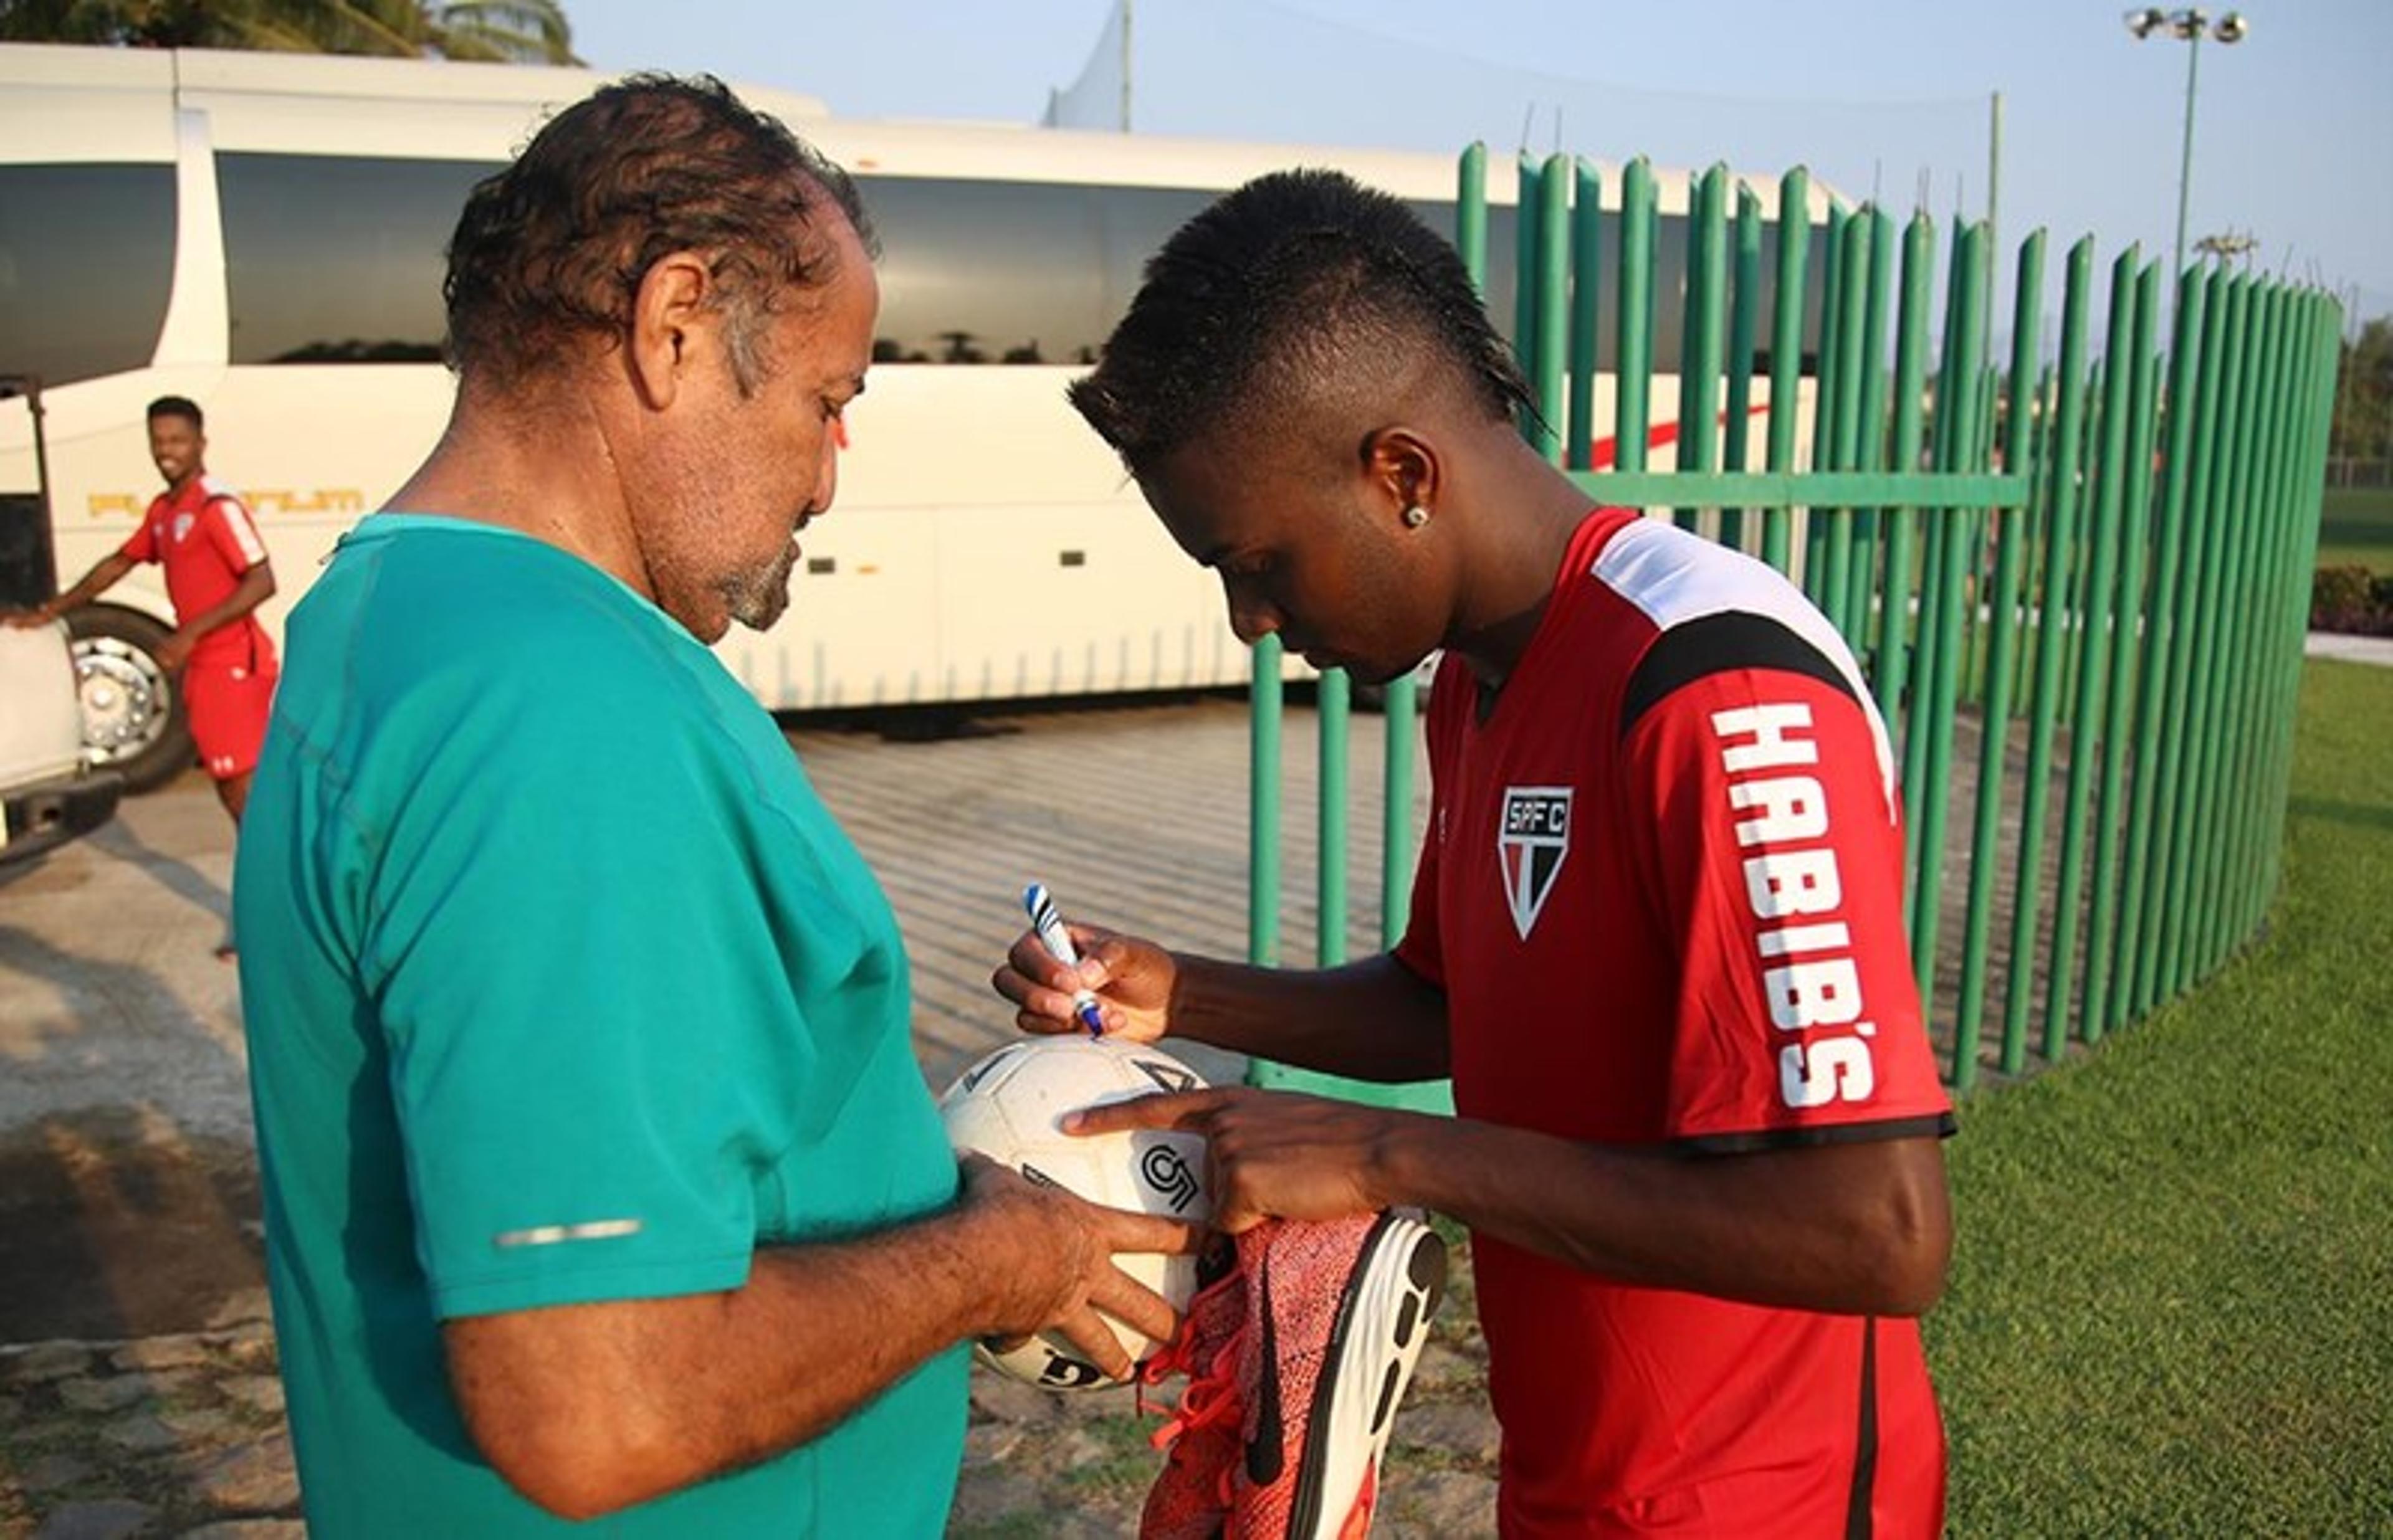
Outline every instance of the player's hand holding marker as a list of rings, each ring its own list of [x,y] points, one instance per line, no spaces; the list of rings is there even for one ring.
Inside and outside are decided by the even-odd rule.
[[[1078,972],[1079,959],[1051,894],[1043,885],[1033,881],[1025,891],[1024,904],[1035,933],[1045,949],[1064,967]],[[1072,1017],[1086,1028],[1092,1038],[1103,1038],[1105,1027],[1099,1007],[1092,990],[1077,983],[1072,991]]]
[[[1032,884],[1025,897],[1035,925],[1018,937],[990,981],[998,993],[1017,1006],[1016,1025],[1025,1032],[1049,1034],[1085,1030],[1134,1042],[1151,1042],[1166,1034],[1175,967],[1169,953],[1151,943],[1101,928],[1063,920],[1042,885]],[[1055,921],[1047,933],[1062,940],[1068,956],[1060,956],[1036,923],[1039,899]],[[1089,997],[1087,1013],[1080,1005],[1081,996]]]
[[[1410,1116],[1323,1098],[1238,1086],[1121,1100],[1066,1119],[1066,1131],[1085,1136],[1137,1129],[1174,1129],[1206,1137],[1216,1228],[1236,1233],[1267,1218],[1326,1220],[1375,1211],[1390,1203],[1377,1164],[1390,1120]],[[1085,1026],[1075,996],[1091,992],[1108,1038],[1135,1042],[1154,1041],[1168,1033],[1178,968],[1170,952],[1147,940],[1075,922],[1063,927],[1079,960],[1062,961],[1036,928],[1018,938],[991,984],[1017,1007],[1017,1024],[1026,1032],[1058,1035]],[[1047,892],[1034,883],[1025,899],[1035,909]]]

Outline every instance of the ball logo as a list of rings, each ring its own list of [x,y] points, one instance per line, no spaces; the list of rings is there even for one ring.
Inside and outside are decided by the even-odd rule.
[[[1199,1184],[1196,1174],[1183,1155],[1170,1145],[1158,1143],[1142,1153],[1139,1163],[1140,1175],[1149,1187],[1168,1200],[1173,1214],[1182,1213],[1197,1195]]]
[[[1137,1069],[1166,1093],[1180,1093],[1197,1089],[1202,1083],[1191,1070],[1175,1061],[1148,1057],[1135,1060]]]
[[[1095,1388],[1105,1382],[1105,1375],[1092,1364],[1066,1357],[1051,1350],[1038,1376],[1038,1383],[1048,1389],[1069,1390]]]

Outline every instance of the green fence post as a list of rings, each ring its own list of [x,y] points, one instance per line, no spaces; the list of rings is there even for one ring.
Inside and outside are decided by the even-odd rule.
[[[1317,846],[1316,890],[1318,918],[1315,952],[1318,966],[1334,966],[1347,959],[1348,883],[1348,769],[1351,714],[1351,679],[1343,669],[1333,669],[1320,675],[1316,685],[1317,750],[1319,794],[1316,808]]]
[[[2213,946],[2222,953],[2245,942],[2262,916],[2253,903],[2249,854],[2261,831],[2256,750],[2261,737],[2258,727],[2262,691],[2272,682],[2267,658],[2269,607],[2271,600],[2269,538],[2275,523],[2270,479],[2279,428],[2290,386],[2286,361],[2291,293],[2285,284],[2271,281],[2263,286],[2261,303],[2267,352],[2255,370],[2257,407],[2248,441],[2250,463],[2244,486],[2246,515],[2237,619],[2237,691],[2230,713],[2228,779],[2232,837],[2219,855],[2220,932]]]
[[[2172,919],[2184,900],[2182,814],[2192,738],[2187,724],[2194,693],[2193,669],[2203,620],[2208,491],[2217,437],[2218,400],[2224,381],[2229,309],[2223,275],[2199,272],[2177,284],[2180,297],[2203,289],[2203,323],[2194,390],[2185,404],[2192,422],[2181,467],[2172,463],[2171,476],[2184,482],[2182,568],[2171,598],[2171,653],[2162,674],[2167,692],[2162,717],[2170,726],[2156,759],[2152,877],[2147,920],[2139,938],[2130,1014],[2139,1016],[2173,993],[2177,971]],[[2182,935],[2181,918],[2173,926]]]
[[[1868,216],[1868,269],[1863,331],[1861,346],[1861,394],[1856,422],[1858,450],[1852,468],[1867,470],[1885,469],[1888,440],[1887,400],[1889,383],[1887,352],[1888,296],[1894,292],[1895,228],[1891,217],[1873,204]],[[1868,637],[1878,634],[1872,605],[1883,603],[1884,585],[1878,577],[1883,517],[1877,508],[1863,508],[1849,516],[1853,529],[1848,588],[1842,601],[1855,651],[1866,655]]]
[[[2064,796],[2051,959],[2046,973],[2044,1054],[2057,1060],[2065,1046],[2070,1012],[2076,1003],[2074,968],[2087,861],[2087,820],[2100,764],[2095,724],[2106,706],[2103,686],[2108,684],[2110,631],[2119,564],[2120,523],[2134,358],[2139,343],[2134,333],[2139,254],[2131,246],[2113,261],[2101,385],[2099,436],[2091,479],[2096,489],[2086,540],[2084,595],[2076,615],[2078,661],[2071,713],[2071,750]],[[2107,729],[2099,737],[2102,750],[2114,749]]]
[[[1647,463],[1652,355],[1652,276],[1655,231],[1654,190],[1649,163],[1641,156],[1624,168],[1622,188],[1620,277],[1617,293],[1615,418],[1615,469],[1642,472]]]
[[[2326,295],[2310,294],[2303,307],[2302,412],[2292,436],[2293,460],[2283,478],[2290,558],[2283,596],[2284,615],[2279,644],[2281,679],[2275,734],[2271,802],[2274,834],[2269,843],[2264,888],[2273,895],[2282,879],[2284,823],[2290,796],[2290,777],[2312,580],[2320,535],[2322,473],[2332,425],[2345,325],[2341,305]]]
[[[1796,432],[1800,413],[1800,366],[1807,302],[1806,275],[1810,240],[1808,173],[1799,166],[1783,174],[1777,203],[1777,258],[1772,333],[1767,468],[1781,475],[1794,470]],[[1791,571],[1791,510],[1773,506],[1763,513],[1762,559],[1783,574]]]
[[[2081,1029],[2088,1041],[2099,1040],[2108,1027],[2125,887],[2117,862],[2121,833],[2127,822],[2124,804],[2127,740],[2132,731],[2131,694],[2149,694],[2156,682],[2138,677],[2138,638],[2155,610],[2146,604],[2145,557],[2152,501],[2161,272],[2156,263],[2144,266],[2138,274],[2132,356],[2119,593],[2103,724],[2099,799],[2093,823],[2095,844],[2090,887],[2091,903],[2084,989],[2080,1009]]]
[[[2306,630],[2312,573],[2296,567],[2299,538],[2304,518],[2296,476],[2308,428],[2312,320],[2316,307],[2313,294],[2288,286],[2284,297],[2285,348],[2281,390],[2282,398],[2269,469],[2268,502],[2271,511],[2271,558],[2264,598],[2265,631],[2255,650],[2264,665],[2253,732],[2257,752],[2255,769],[2255,837],[2241,888],[2250,894],[2251,911],[2247,930],[2266,921],[2275,894],[2274,861],[2282,839],[2283,808],[2276,794],[2276,747],[2281,721],[2299,689],[2298,661]],[[2310,489],[2312,498],[2323,497],[2323,465]],[[2288,650],[2296,661],[2289,685],[2285,662]]]
[[[1521,364],[1533,387],[1536,385],[1536,354],[1543,337],[1537,306],[1542,291],[1538,266],[1543,254],[1541,226],[1545,209],[1542,194],[1542,177],[1537,161],[1523,150],[1516,161],[1514,339]],[[1544,425],[1539,416],[1541,401],[1523,406],[1518,415],[1517,429],[1523,439],[1536,445]]]
[[[2281,882],[2284,842],[2282,830],[2290,794],[2293,747],[2318,542],[2321,534],[2322,469],[2329,441],[2341,356],[2344,321],[2340,304],[2326,295],[2308,294],[2303,316],[2303,412],[2292,437],[2292,462],[2283,476],[2290,555],[2283,595],[2284,616],[2279,648],[2282,675],[2273,761],[2272,823],[2278,831],[2269,844],[2264,886],[2273,895]]]
[[[1569,353],[1569,404],[1564,464],[1581,472],[1591,468],[1600,325],[1602,189],[1600,169],[1583,159],[1575,162],[1572,215]]]
[[[1905,827],[1905,871],[1913,875],[1907,895],[1916,958],[1924,906],[1932,907],[1936,896],[1920,892],[1916,875],[1921,868],[1923,822],[1918,814],[1929,794],[1928,737],[1920,724],[1920,699],[1933,689],[1942,629],[1941,621],[1945,597],[1936,578],[1944,568],[1946,547],[1953,536],[1952,511],[1940,509],[1927,525],[1918,581],[1919,600],[1914,628],[1913,688],[1889,729],[1896,734],[1903,767],[1903,804],[1910,812]],[[1959,385],[1953,372],[1959,349],[1959,313],[1955,301],[1961,290],[1966,263],[1966,227],[1959,227],[1952,252],[1930,431],[1930,460],[1939,470],[1950,466],[1961,414],[1958,402]]]
[[[1752,389],[1759,302],[1761,228],[1759,196],[1740,182],[1733,238],[1733,285],[1729,327],[1729,366],[1721,464],[1727,469],[1739,472],[1750,468],[1749,450]],[[1728,506],[1720,511],[1720,542],[1743,550],[1746,540],[1743,509]]]
[[[1903,287],[1897,328],[1897,363],[1894,393],[1893,464],[1905,475],[1919,469],[1924,426],[1924,397],[1935,254],[1934,227],[1923,211],[1908,222],[1903,240]],[[1944,516],[1943,511],[1899,508],[1887,511],[1888,535],[1881,589],[1876,685],[1881,715],[1895,721],[1905,694],[1911,652],[1908,637],[1918,519]]]
[[[2159,846],[2152,838],[2165,797],[2160,728],[2171,699],[2182,697],[2179,664],[2186,650],[2179,599],[2187,568],[2187,492],[2192,489],[2192,445],[2201,382],[2203,320],[2209,312],[2209,283],[2182,287],[2168,359],[2168,393],[2164,400],[2169,444],[2161,462],[2161,509],[2151,561],[2151,591],[2142,639],[2142,685],[2135,701],[2135,774],[2127,799],[2127,853],[2118,921],[2118,976],[2110,989],[2114,1010],[2107,1025],[2116,1025],[2145,1011],[2137,976],[2148,930],[2158,930]]]
[[[2235,933],[2248,938],[2266,919],[2273,894],[2268,881],[2269,849],[2280,836],[2273,801],[2273,752],[2282,685],[2282,663],[2285,584],[2290,560],[2291,509],[2282,477],[2291,462],[2294,426],[2306,407],[2306,294],[2287,285],[2272,285],[2271,303],[2278,312],[2277,340],[2263,399],[2268,403],[2261,463],[2254,501],[2259,525],[2252,637],[2253,668],[2247,688],[2245,724],[2238,738],[2244,822],[2227,885],[2238,903]]]
[[[1839,411],[1842,321],[1845,307],[1845,231],[1850,220],[1849,213],[1832,199],[1826,223],[1822,321],[1818,346],[1811,464],[1815,471],[1843,469],[1836,454]],[[1812,505],[1805,510],[1801,589],[1833,621],[1835,618],[1824,589],[1827,533],[1834,511]]]
[[[1951,793],[1950,765],[1956,693],[1961,607],[1957,595],[1966,553],[1962,541],[1947,540],[1933,582],[1940,594],[1933,665],[1919,677],[1927,688],[1926,721],[1915,710],[1913,730],[1927,737],[1928,784],[1924,804],[1914,807],[1920,825],[1914,943],[1916,974],[1923,1000],[1933,1000],[1945,837]],[[1981,320],[1990,268],[1987,230],[1981,222],[1956,233],[1960,281],[1950,300],[1959,318],[1955,351],[1946,361],[1945,378],[1952,390],[1957,419],[1940,469],[1949,473],[1983,469],[1982,449],[1976,441],[1975,395],[1983,378],[1981,363],[1987,332]],[[1950,525],[1961,516],[1948,509],[1940,521]]]
[[[1277,961],[1279,939],[1281,750],[1284,688],[1280,672],[1284,648],[1276,634],[1266,634],[1253,646],[1250,721],[1249,961],[1268,966]]]
[[[2172,959],[2165,993],[2174,996],[2208,972],[2210,960],[2201,950],[2205,853],[2210,836],[2216,760],[2212,749],[2216,722],[2228,557],[2228,536],[2233,507],[2226,489],[2233,476],[2233,451],[2243,406],[2245,361],[2249,352],[2250,281],[2239,276],[2228,279],[2219,422],[2208,456],[2210,494],[2202,501],[2203,548],[2190,711],[2184,724],[2188,741],[2187,773],[2179,787],[2178,860],[2172,872],[2173,903],[2164,910],[2164,946]]]
[[[1837,307],[1834,440],[1834,467],[1844,471],[1861,467],[1863,341],[1868,329],[1868,310],[1880,306],[1881,294],[1869,286],[1874,264],[1870,245],[1876,226],[1868,209],[1857,211],[1845,224],[1839,278],[1842,297]],[[1854,511],[1841,506],[1826,516],[1825,567],[1817,587],[1822,608],[1858,653],[1867,651],[1862,630],[1849,607],[1853,563]]]
[[[1485,191],[1485,146],[1475,142],[1465,149],[1458,163],[1456,239],[1457,250],[1484,304],[1487,228]]]
[[[2004,1057],[2007,1064],[2022,1053],[2031,1005],[2030,991],[2020,986],[2022,958],[2033,978],[2051,764],[2063,651],[2062,615],[2078,468],[2079,429],[2086,412],[2086,359],[2092,241],[2086,237],[2072,247],[2067,258],[2061,358],[2059,372],[2047,524],[2038,612],[2033,630],[2037,639],[2033,688],[2028,710],[2030,739],[2025,775],[2013,902],[2011,943],[2013,985],[2006,1000]]]
[[[2193,813],[2190,828],[2198,833],[2190,847],[2189,912],[2184,922],[2184,941],[2192,962],[2181,987],[2207,976],[2216,967],[2219,898],[2216,853],[2228,835],[2222,819],[2227,792],[2224,765],[2235,686],[2243,540],[2248,522],[2245,464],[2257,391],[2251,375],[2264,344],[2260,336],[2262,291],[2258,282],[2240,276],[2231,280],[2230,306],[2236,323],[2230,346],[2231,364],[2221,419],[2221,457],[2209,516],[2218,540],[2207,624],[2208,656],[2198,663]]]
[[[2002,788],[2007,759],[2020,577],[2028,527],[2036,513],[2033,503],[1999,511],[1981,738],[1955,1038],[1953,1078],[1957,1090],[1974,1082],[1983,1015],[2002,814]],[[2046,236],[2039,228],[2020,246],[2014,299],[2009,407],[2005,427],[2004,471],[2010,476],[2033,475],[2033,412]],[[2014,1046],[2006,1039],[2002,1067],[2006,1074],[2019,1073]],[[2019,970],[2014,967],[2010,988],[2020,988]]]
[[[1707,472],[1718,468],[1719,439],[1716,425],[1726,326],[1727,236],[1725,220],[1729,175],[1725,165],[1716,165],[1705,174],[1693,192],[1689,213],[1688,290],[1683,303],[1676,464],[1681,471]],[[1696,529],[1700,510],[1692,505],[1677,508],[1674,520],[1680,529]]]
[[[1568,304],[1571,220],[1569,202],[1573,180],[1569,158],[1559,154],[1548,158],[1537,176],[1537,241],[1532,268],[1537,292],[1533,310],[1536,320],[1535,342],[1529,352],[1538,410],[1530,441],[1548,462],[1560,465],[1563,460],[1561,425],[1564,417],[1564,386],[1567,375],[1570,317]]]

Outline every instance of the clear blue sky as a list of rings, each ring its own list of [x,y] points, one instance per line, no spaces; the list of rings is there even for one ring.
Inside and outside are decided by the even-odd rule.
[[[1564,147],[1610,160],[1642,151],[1666,163],[1730,163],[1767,174],[1801,161],[1856,198],[1879,186],[1889,205],[1908,208],[1926,172],[1933,212],[1984,210],[1989,94],[2005,102],[1999,217],[2007,240],[2040,223],[2062,241],[2094,231],[2103,261],[2129,240],[2165,259],[2174,236],[2188,46],[2162,36],[2138,44],[2106,0],[1134,0],[1133,126],[1148,132],[1451,150],[1476,137],[1499,149],[1552,149],[1558,114]],[[2363,314],[2393,312],[2393,0],[2255,0],[2242,45],[2202,45],[2190,241],[2226,228],[2255,234],[2260,264],[2336,288],[2359,284]],[[821,97],[840,115],[1036,121],[1053,88],[1077,79],[1113,11],[1112,0],[853,0],[839,6],[754,0],[565,0],[580,53],[598,69],[701,70]]]

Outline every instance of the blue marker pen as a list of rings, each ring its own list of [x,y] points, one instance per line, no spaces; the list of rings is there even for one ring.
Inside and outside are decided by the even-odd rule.
[[[1024,892],[1024,904],[1036,933],[1052,956],[1067,967],[1078,967],[1079,958],[1051,894],[1043,885],[1033,881]],[[1073,996],[1074,1014],[1094,1038],[1104,1037],[1101,1009],[1092,992],[1083,987],[1075,989]]]

